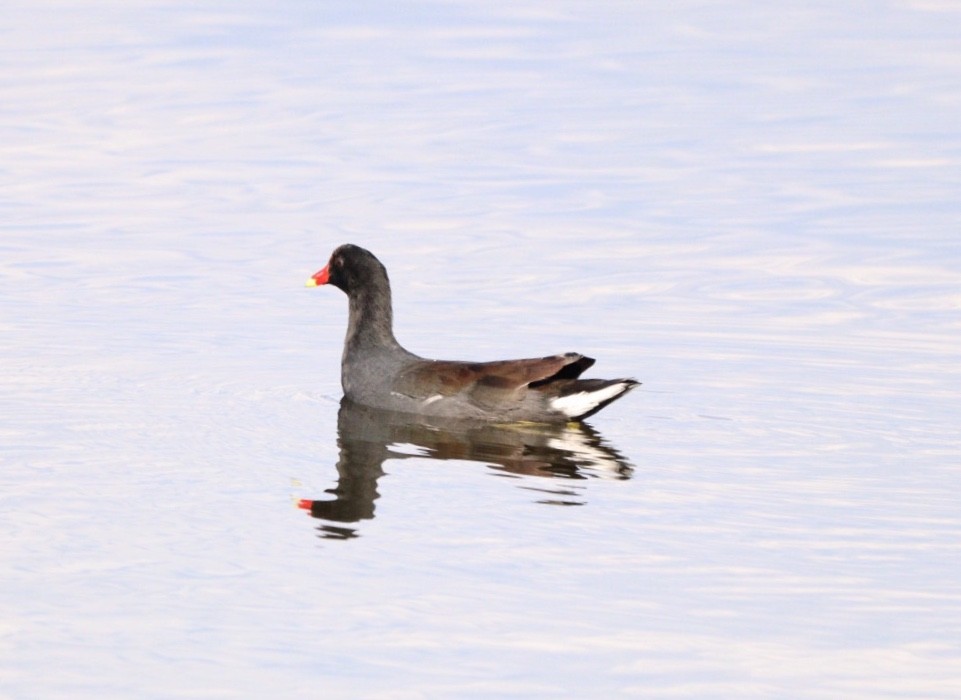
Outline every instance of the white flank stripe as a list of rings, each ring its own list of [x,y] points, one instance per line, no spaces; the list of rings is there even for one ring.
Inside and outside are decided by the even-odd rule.
[[[578,416],[588,412],[601,403],[621,394],[626,389],[626,384],[621,383],[591,392],[580,392],[556,398],[551,401],[551,406],[569,417]]]

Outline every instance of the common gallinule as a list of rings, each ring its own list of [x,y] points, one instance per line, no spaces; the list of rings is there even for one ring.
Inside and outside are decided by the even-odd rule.
[[[594,414],[639,384],[634,379],[577,379],[595,360],[575,352],[537,358],[476,363],[425,359],[409,352],[398,343],[393,334],[391,293],[386,268],[372,253],[356,245],[346,244],[335,249],[327,265],[307,280],[307,286],[332,284],[346,293],[349,299],[349,318],[342,360],[341,381],[345,396],[359,404],[406,413],[466,420],[556,422],[580,420]]]

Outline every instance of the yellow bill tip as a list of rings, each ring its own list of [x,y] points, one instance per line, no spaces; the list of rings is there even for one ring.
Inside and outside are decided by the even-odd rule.
[[[314,287],[318,286],[317,281],[312,277],[305,282],[305,287]]]

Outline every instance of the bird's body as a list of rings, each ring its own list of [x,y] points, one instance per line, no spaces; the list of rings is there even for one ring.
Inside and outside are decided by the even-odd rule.
[[[393,336],[392,310],[389,280],[384,266],[367,250],[347,243],[334,251],[328,265],[308,280],[308,286],[332,284],[345,292],[349,299],[349,317],[341,370],[342,387],[347,398],[362,405],[420,415],[470,420],[553,422],[579,420],[595,413],[638,385],[634,379],[578,379],[579,375],[594,363],[593,359],[575,352],[538,358],[475,363],[424,359],[404,349]]]

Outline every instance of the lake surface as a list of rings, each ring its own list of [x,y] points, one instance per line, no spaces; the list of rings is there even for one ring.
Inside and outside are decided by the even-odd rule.
[[[603,2],[256,3],[217,1],[191,7],[175,2],[6,3],[0,58],[0,698],[745,698],[957,698],[961,690],[961,6],[948,2],[732,4]],[[448,431],[340,409],[339,363],[347,303],[336,288],[302,288],[338,244],[350,241],[372,249],[391,271],[398,339],[420,355],[478,361],[576,350],[597,358],[591,377],[635,376],[644,385],[591,419],[587,428]]]

